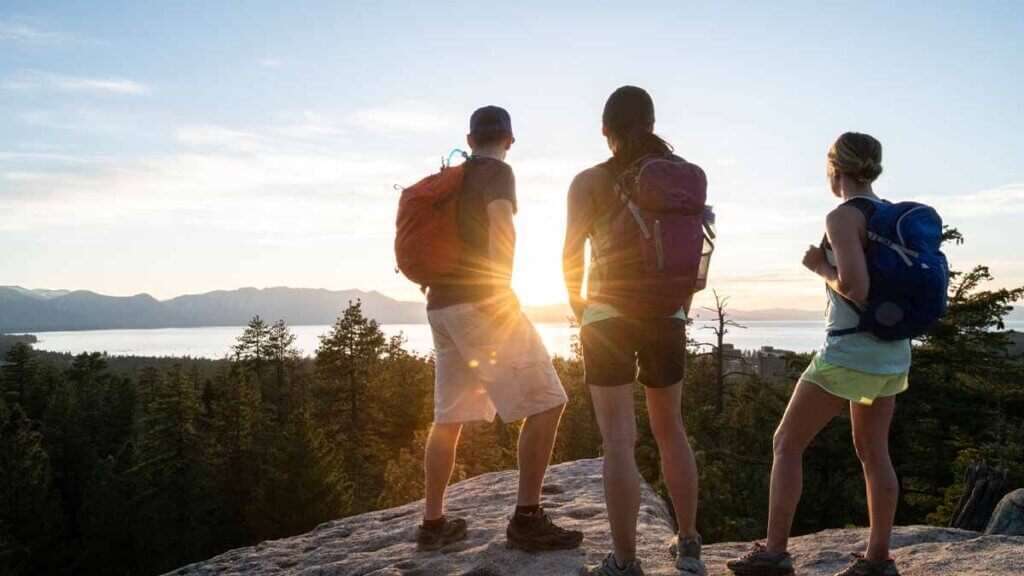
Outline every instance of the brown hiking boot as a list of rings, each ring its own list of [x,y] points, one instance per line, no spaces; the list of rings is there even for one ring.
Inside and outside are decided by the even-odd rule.
[[[870,561],[861,554],[858,553],[853,555],[855,559],[843,570],[833,576],[899,576],[899,572],[893,559],[890,558],[884,562],[878,563]]]
[[[543,507],[529,515],[515,515],[510,519],[506,533],[508,548],[526,551],[544,551],[565,550],[577,548],[583,540],[583,532],[564,529],[554,524],[550,517],[544,513]]]
[[[417,549],[423,551],[437,551],[450,544],[465,539],[467,534],[467,523],[465,519],[459,518],[450,518],[444,517],[444,523],[438,528],[428,528],[422,525],[418,528],[416,540]]]
[[[768,551],[763,543],[755,543],[754,547],[747,553],[741,557],[727,562],[726,567],[738,576],[789,576],[794,573],[792,559],[788,552],[774,554]]]

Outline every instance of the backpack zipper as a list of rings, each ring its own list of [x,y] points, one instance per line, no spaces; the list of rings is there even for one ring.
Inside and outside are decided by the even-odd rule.
[[[664,269],[664,261],[660,220],[656,219],[654,223],[655,247],[659,271],[660,270]]]
[[[656,163],[665,162],[676,164],[688,164],[685,160],[677,156],[670,157],[666,157],[656,158],[643,164],[638,171],[636,177],[637,181],[641,177],[644,170],[648,167]],[[679,158],[677,161],[671,158]]]
[[[903,237],[901,225],[903,218],[912,212],[921,209],[925,208],[925,206],[917,206],[905,212],[898,218],[895,224],[895,227],[900,240],[900,244],[906,247],[906,244]]]

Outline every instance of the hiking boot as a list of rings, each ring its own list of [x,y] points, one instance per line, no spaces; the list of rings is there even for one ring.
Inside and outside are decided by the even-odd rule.
[[[670,546],[670,554],[675,560],[676,568],[685,574],[696,576],[706,576],[707,572],[706,566],[701,559],[702,538],[699,534],[695,538],[681,539],[677,534]]]
[[[880,563],[873,562],[864,557],[864,554],[854,554],[854,558],[848,567],[833,576],[899,576],[899,572],[893,559],[891,558],[884,562]]]
[[[535,513],[528,515],[514,515],[510,520],[506,532],[508,548],[526,551],[544,551],[565,550],[577,548],[583,540],[583,532],[564,529],[554,524],[550,518],[544,512],[543,508],[539,508]]]
[[[609,553],[599,565],[591,568],[581,567],[578,573],[581,576],[645,576],[638,558],[631,560],[623,568],[619,568],[612,553]]]
[[[423,551],[436,551],[452,543],[465,539],[467,534],[467,523],[465,519],[459,518],[451,518],[443,517],[444,523],[438,528],[428,528],[422,525],[418,528],[416,540],[417,549]]]
[[[789,576],[794,573],[792,559],[788,552],[774,554],[768,551],[764,544],[756,543],[752,549],[741,557],[727,562],[726,567],[738,576]]]

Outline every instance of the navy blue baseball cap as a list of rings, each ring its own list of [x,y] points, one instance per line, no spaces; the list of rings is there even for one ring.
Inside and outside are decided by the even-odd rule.
[[[470,121],[470,134],[477,134],[489,132],[503,132],[513,135],[510,114],[504,109],[500,107],[491,105],[477,109],[472,115]]]

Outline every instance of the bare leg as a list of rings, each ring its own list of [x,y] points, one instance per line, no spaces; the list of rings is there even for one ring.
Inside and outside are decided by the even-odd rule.
[[[462,423],[448,424],[441,424],[435,423],[431,429],[426,442],[424,462],[425,480],[425,520],[432,520],[440,518],[444,513],[444,504],[445,494],[454,466],[457,446],[462,426]]]
[[[651,428],[658,445],[664,481],[668,489],[677,519],[680,537],[691,538],[696,537],[696,522],[698,499],[698,479],[695,458],[684,428],[681,415],[682,382],[665,388],[646,388],[646,400]]]
[[[527,417],[520,433],[518,448],[519,483],[517,506],[531,506],[540,504],[543,481],[551,456],[561,415],[564,409],[564,404],[540,413]]]
[[[611,387],[590,387],[595,412],[603,440],[603,483],[616,561],[621,567],[636,557],[636,527],[640,504],[640,476],[635,459],[635,447],[637,435],[634,408],[633,389],[630,384]]]
[[[888,438],[895,405],[895,397],[879,398],[871,407],[853,403],[850,409],[855,447],[865,475],[870,523],[870,533],[866,556],[870,561],[881,562],[888,558],[892,528],[898,501],[898,480],[891,462],[888,445]]]
[[[774,455],[771,479],[767,548],[772,554],[786,551],[793,519],[802,491],[802,460],[803,452],[816,435],[834,418],[848,401],[826,392],[812,382],[799,381],[774,437],[773,450]]]

